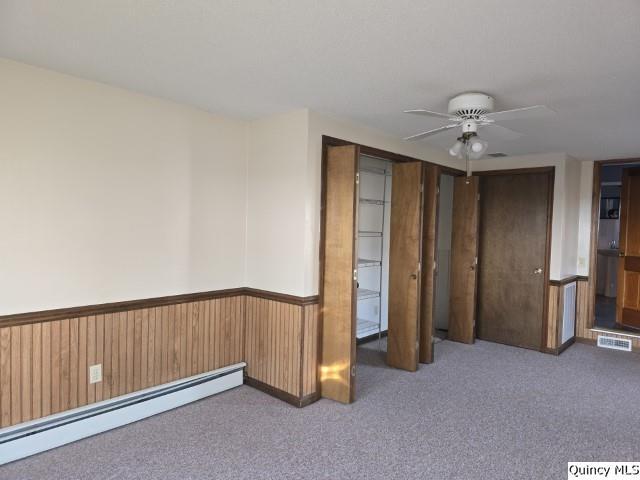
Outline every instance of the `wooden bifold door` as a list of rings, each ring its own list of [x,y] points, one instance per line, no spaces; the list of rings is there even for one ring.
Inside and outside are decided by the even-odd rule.
[[[356,177],[358,170],[359,149],[356,145],[328,147],[325,158],[324,199],[324,243],[321,292],[322,338],[320,377],[321,396],[345,403],[351,403],[355,398],[356,328],[356,296],[357,286],[355,273],[357,264],[356,247],[358,191]]]
[[[473,343],[475,338],[475,325],[477,278],[478,240],[478,206],[479,196],[478,191],[479,181],[478,177],[455,177],[454,182],[451,249],[450,310],[448,339],[464,343]]]
[[[359,200],[358,167],[361,147],[354,145],[326,146],[323,165],[320,307],[322,322],[320,376],[321,396],[345,403],[351,403],[355,398],[356,360],[357,266],[358,210]],[[417,161],[393,163],[390,224],[388,338],[387,363],[392,367],[413,371],[417,370],[420,305],[420,274],[422,227],[422,163]]]
[[[387,363],[393,367],[415,372],[418,366],[419,338],[420,279],[422,207],[422,165],[418,162],[395,164],[393,168],[391,212],[390,262],[389,273],[389,313]]]
[[[618,293],[616,305],[616,316],[618,324],[640,330],[640,167],[624,169],[620,205],[620,256],[618,264]]]

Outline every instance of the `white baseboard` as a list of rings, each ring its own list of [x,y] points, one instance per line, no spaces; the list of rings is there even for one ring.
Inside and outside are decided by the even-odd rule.
[[[112,399],[17,425],[0,430],[0,465],[57,447],[155,415],[238,386],[243,385],[243,370],[246,363],[239,363],[234,365]]]

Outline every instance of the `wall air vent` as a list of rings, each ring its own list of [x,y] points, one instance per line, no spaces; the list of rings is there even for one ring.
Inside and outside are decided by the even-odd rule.
[[[599,347],[619,350],[626,351],[632,351],[632,344],[631,340],[614,337],[609,336],[599,335],[597,341],[597,346]]]
[[[489,153],[488,156],[490,157],[497,158],[509,156],[506,153],[498,152],[495,153]]]

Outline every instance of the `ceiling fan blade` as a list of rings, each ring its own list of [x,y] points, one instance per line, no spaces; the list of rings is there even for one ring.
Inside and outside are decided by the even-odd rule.
[[[438,112],[431,111],[423,109],[415,109],[413,110],[405,110],[404,113],[407,113],[420,115],[436,117],[441,118],[446,118],[452,120],[457,120],[458,118],[457,116]]]
[[[553,115],[555,111],[543,105],[537,105],[533,106],[519,108],[485,114],[486,118],[492,119],[496,121],[500,121],[529,118],[535,118]]]
[[[481,128],[488,127],[487,133],[490,140],[497,141],[508,141],[515,140],[523,136],[523,134],[502,126],[495,124],[491,123],[491,124],[482,125]]]
[[[411,136],[404,138],[404,140],[416,140],[432,135],[445,131],[449,129],[458,127],[460,125],[458,124],[451,124],[453,125],[448,125],[434,129],[424,132]]]

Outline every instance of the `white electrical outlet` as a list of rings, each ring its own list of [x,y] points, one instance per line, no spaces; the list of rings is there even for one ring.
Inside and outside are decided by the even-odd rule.
[[[100,364],[96,364],[98,365],[93,365],[89,367],[89,380],[90,384],[92,384],[97,383],[102,381],[102,365]]]

